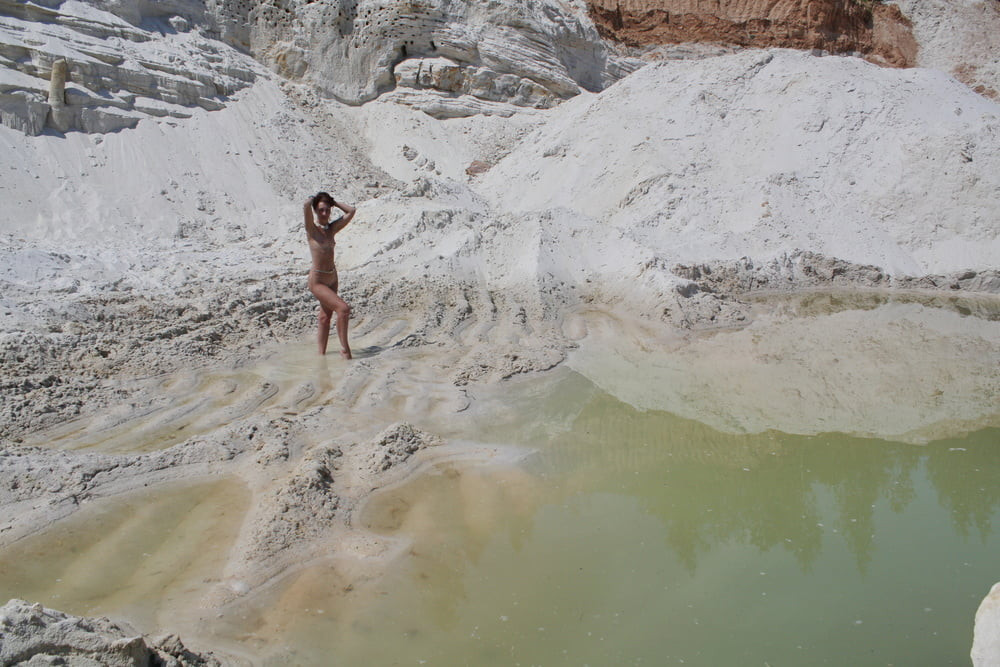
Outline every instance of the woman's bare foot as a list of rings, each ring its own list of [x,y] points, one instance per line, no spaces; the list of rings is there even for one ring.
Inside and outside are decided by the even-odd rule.
[[[348,349],[342,349],[340,353],[342,358],[348,360],[352,359],[352,355],[350,350]]]

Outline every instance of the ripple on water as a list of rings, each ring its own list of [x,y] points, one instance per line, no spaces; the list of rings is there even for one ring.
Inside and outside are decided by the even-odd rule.
[[[0,551],[0,586],[7,598],[18,597],[78,615],[110,615],[127,618],[148,631],[188,622],[213,583],[219,579],[249,503],[249,494],[244,484],[231,478],[216,481],[174,483],[84,504],[74,515]]]
[[[283,346],[261,362],[243,368],[179,373],[160,379],[132,392],[133,400],[111,406],[97,415],[76,420],[39,434],[29,443],[71,449],[89,449],[106,453],[143,453],[167,448],[195,436],[208,434],[235,421],[269,411],[296,414],[331,401],[346,367],[339,359],[318,356],[311,345],[300,344]]]

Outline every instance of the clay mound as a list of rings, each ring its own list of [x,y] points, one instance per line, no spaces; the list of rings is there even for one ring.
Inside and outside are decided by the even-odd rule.
[[[373,454],[371,456],[371,471],[376,474],[386,471],[405,462],[417,452],[428,447],[442,445],[442,440],[438,437],[415,428],[407,423],[400,423],[385,430],[377,436]]]
[[[634,46],[695,42],[721,43],[749,47],[782,47],[802,49],[821,49],[836,53],[859,52],[876,63],[900,67],[915,66],[918,46],[912,34],[909,20],[893,5],[852,0],[781,0],[765,2],[758,0],[707,1],[689,0],[589,0],[587,4],[599,32],[603,37]]]
[[[167,635],[155,640],[140,635],[127,625],[116,623],[106,618],[87,618],[75,616],[17,599],[12,599],[0,609],[0,664],[9,665],[24,663],[54,665],[109,665],[125,667],[148,665],[172,665],[180,667],[215,666],[222,664],[213,656],[195,653],[187,649],[176,635]]]

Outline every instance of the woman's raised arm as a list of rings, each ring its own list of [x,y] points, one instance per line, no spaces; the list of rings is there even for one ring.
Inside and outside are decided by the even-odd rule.
[[[304,214],[304,221],[307,228],[311,225],[314,225],[313,205],[314,201],[314,197],[310,196],[306,201],[303,208]]]
[[[336,223],[333,228],[334,233],[341,231],[353,218],[357,209],[349,204],[342,203],[344,202],[335,201],[335,206],[343,211],[344,215]]]

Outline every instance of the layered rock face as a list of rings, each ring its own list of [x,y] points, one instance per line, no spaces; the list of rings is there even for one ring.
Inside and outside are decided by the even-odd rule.
[[[254,55],[288,78],[306,80],[327,95],[349,104],[360,104],[394,89],[397,101],[415,106],[439,117],[503,111],[496,103],[541,108],[549,107],[584,90],[599,91],[640,64],[610,55],[581,3],[546,1],[479,2],[448,0],[396,1],[372,0],[220,0],[217,9],[223,35],[237,44],[245,44]]]
[[[917,44],[911,33],[909,23],[896,6],[852,0],[781,0],[764,2],[760,0],[589,0],[588,5],[601,34],[609,38],[635,45],[693,42],[712,42],[754,47],[786,47],[802,49],[821,49],[839,53],[859,51],[875,62],[902,67],[916,64]]]
[[[194,2],[143,3],[139,1],[90,5],[77,2],[26,2],[22,0],[0,0],[0,123],[35,136],[49,126],[59,131],[107,132],[134,126],[141,118],[153,116],[189,117],[192,108],[219,109],[225,104],[225,98],[254,80],[254,63],[211,35],[212,19]],[[195,22],[207,27],[203,34],[190,29]]]
[[[189,116],[191,107],[219,109],[227,97],[253,80],[255,63],[244,55],[246,51],[288,79],[308,81],[324,96],[357,105],[389,92],[396,101],[419,108],[436,117],[514,113],[510,106],[548,108],[584,90],[598,91],[640,66],[640,62],[610,54],[582,3],[520,0],[511,2],[348,0],[221,0],[148,3],[137,0],[85,3],[52,1],[39,4],[19,0],[0,0],[0,123],[34,135],[49,127],[62,131],[106,132],[132,126],[147,116]]]
[[[903,0],[899,5],[863,0],[733,0],[495,0],[487,3],[468,0],[173,0],[152,3],[141,0],[40,1],[0,0],[0,123],[34,135],[49,127],[59,131],[107,132],[129,127],[148,116],[186,117],[196,108],[215,109],[254,79],[258,60],[286,78],[312,84],[320,95],[355,105],[383,96],[440,118],[485,114],[512,115],[517,108],[549,108],[583,91],[599,91],[643,65],[639,60],[620,56],[606,39],[636,46],[696,42],[749,47],[784,47],[858,53],[875,62],[895,66],[929,65],[950,72],[985,96],[996,96],[1000,80],[995,57],[998,11],[995,0],[935,0],[932,4]],[[953,14],[962,16],[960,35],[954,29]],[[913,27],[900,9],[917,22]]]

